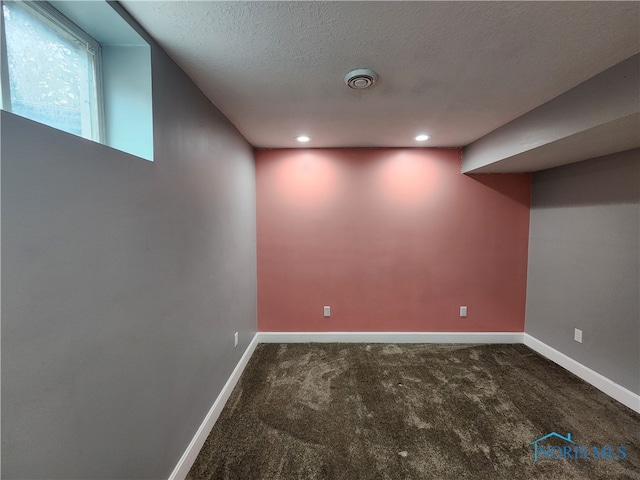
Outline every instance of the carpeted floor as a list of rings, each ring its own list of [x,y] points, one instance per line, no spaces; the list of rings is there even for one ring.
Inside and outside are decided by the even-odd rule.
[[[260,344],[256,350],[190,472],[188,479],[288,480],[299,479],[357,480],[470,479],[640,479],[640,416],[523,345],[366,344]],[[553,431],[565,437],[569,432],[574,445],[553,436],[540,444],[557,457],[566,450],[550,448],[569,445],[570,455],[580,456],[578,447],[585,446],[589,458],[542,458],[535,462],[533,441]],[[601,452],[606,444],[615,455],[619,446],[624,447],[625,459],[594,458],[593,445]]]

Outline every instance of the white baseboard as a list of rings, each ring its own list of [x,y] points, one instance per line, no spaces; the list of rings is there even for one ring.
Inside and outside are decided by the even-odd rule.
[[[231,394],[254,351],[258,343],[257,335],[255,335],[242,356],[240,360],[207,414],[190,443],[171,474],[168,480],[184,480],[192,466]]]
[[[524,344],[543,356],[578,376],[604,393],[637,412],[640,413],[640,396],[587,367],[557,350],[551,347],[525,332],[524,337]]]
[[[168,480],[184,480],[232,392],[258,343],[435,343],[524,344],[545,357],[576,375],[611,397],[640,414],[640,396],[610,380],[528,334],[520,332],[258,332],[252,340],[181,458]]]
[[[514,343],[518,344],[523,343],[523,332],[518,332],[257,332],[258,343],[371,343]]]

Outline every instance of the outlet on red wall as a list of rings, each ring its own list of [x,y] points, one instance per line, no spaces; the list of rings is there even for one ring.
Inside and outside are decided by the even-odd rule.
[[[461,151],[457,149],[317,149],[309,150],[263,150],[256,153],[257,197],[258,321],[259,331],[523,331],[524,322],[531,177],[527,174],[469,175],[460,174]],[[473,305],[473,316],[460,318],[458,308],[462,304]],[[333,306],[330,318],[322,316],[323,305]]]

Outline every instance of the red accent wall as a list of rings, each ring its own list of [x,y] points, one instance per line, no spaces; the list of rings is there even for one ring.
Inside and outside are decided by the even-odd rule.
[[[256,152],[257,198],[258,330],[262,331],[523,331],[524,323],[531,176],[527,174],[461,175],[461,151],[457,149],[313,149],[309,150],[260,150]],[[459,318],[460,305],[468,305],[469,317]],[[331,305],[331,318],[323,318],[323,305]]]

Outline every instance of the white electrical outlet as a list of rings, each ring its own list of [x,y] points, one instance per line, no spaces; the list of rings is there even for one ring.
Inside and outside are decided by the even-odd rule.
[[[466,306],[460,306],[460,317],[467,317],[468,311],[468,307]]]
[[[576,328],[574,331],[574,340],[577,342],[582,343],[582,334],[583,334],[582,330]]]
[[[330,317],[331,315],[331,307],[329,306],[325,306],[323,307],[324,317]]]
[[[239,334],[240,333],[236,332],[234,334],[234,348],[238,346],[239,340]]]

